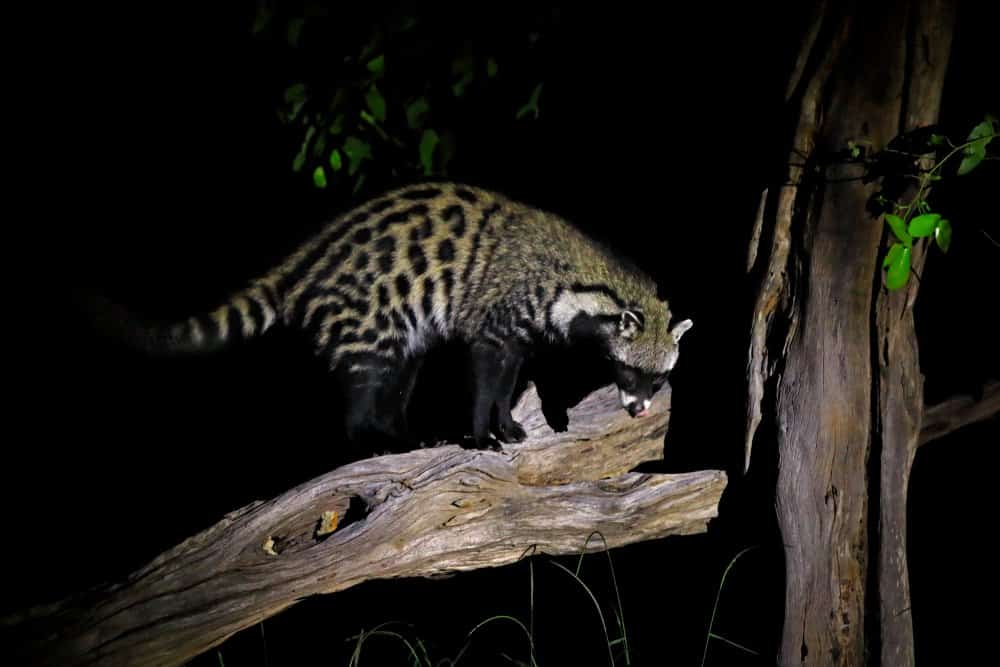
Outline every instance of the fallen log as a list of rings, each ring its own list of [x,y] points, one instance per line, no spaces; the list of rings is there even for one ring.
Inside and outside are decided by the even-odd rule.
[[[609,548],[669,536],[703,532],[716,514],[727,476],[719,470],[670,475],[630,472],[641,463],[661,459],[669,418],[669,389],[659,393],[645,418],[632,419],[621,409],[613,386],[599,389],[569,410],[569,429],[556,433],[546,424],[535,389],[529,386],[513,412],[529,434],[526,442],[494,451],[471,450],[451,444],[358,461],[308,481],[271,500],[251,503],[164,553],[122,581],[0,620],[0,631],[16,640],[16,658],[32,664],[89,665],[178,665],[309,596],[337,592],[371,579],[429,576],[513,563],[529,552],[556,555],[604,549],[600,540],[587,540],[594,530],[602,534]]]

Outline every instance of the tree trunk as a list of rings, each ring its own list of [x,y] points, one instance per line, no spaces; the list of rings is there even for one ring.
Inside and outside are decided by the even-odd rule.
[[[223,642],[226,638],[312,595],[339,591],[371,579],[426,576],[503,565],[535,553],[565,554],[599,550],[666,536],[703,532],[716,514],[727,476],[718,470],[674,475],[629,473],[639,463],[661,459],[669,415],[669,389],[657,394],[646,418],[632,420],[620,407],[615,387],[604,387],[570,410],[568,432],[555,433],[547,427],[534,389],[525,392],[513,413],[530,435],[524,443],[508,446],[501,452],[470,450],[451,445],[359,461],[317,478],[267,502],[255,503],[229,514],[217,524],[164,553],[120,583],[1,620],[0,627],[21,645],[14,658],[35,664],[177,665]],[[155,529],[156,517],[150,517],[146,527]]]
[[[778,456],[777,513],[786,553],[785,621],[780,652],[781,664],[861,665],[881,653],[884,664],[910,664],[914,658],[905,555],[906,484],[920,430],[923,399],[912,313],[917,284],[913,279],[905,293],[888,295],[884,289],[879,258],[885,236],[882,223],[866,211],[875,186],[860,181],[860,165],[828,163],[828,157],[847,148],[850,141],[880,150],[897,134],[936,121],[953,20],[951,8],[937,0],[900,0],[884,3],[819,3],[789,85],[789,101],[798,107],[787,172],[781,175],[792,185],[773,184],[769,191],[779,193],[764,206],[764,224],[773,239],[755,308],[750,348],[747,459],[762,414],[773,414]],[[872,547],[877,548],[877,565],[868,561]]]
[[[881,665],[911,665],[915,663],[914,644],[906,548],[907,496],[911,469],[920,438],[923,416],[923,388],[913,310],[919,286],[918,280],[910,280],[906,289],[891,293],[883,289],[879,292],[876,314],[875,346],[878,351],[879,428],[874,437],[880,438],[881,456],[878,537],[878,582]],[[923,0],[914,5],[907,36],[909,48],[909,85],[905,92],[901,131],[906,132],[935,123],[938,116],[955,20],[953,3],[946,0]],[[915,272],[921,275],[926,260],[925,245],[916,245],[912,265]]]

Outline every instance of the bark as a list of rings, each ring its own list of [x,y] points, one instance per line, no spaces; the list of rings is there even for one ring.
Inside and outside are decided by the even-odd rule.
[[[40,664],[177,665],[223,642],[228,637],[312,595],[336,592],[370,579],[417,577],[505,565],[532,553],[565,554],[604,549],[602,541],[588,538],[599,530],[610,548],[666,536],[703,532],[716,514],[727,476],[718,470],[675,475],[631,473],[636,464],[661,458],[669,417],[669,390],[657,395],[647,418],[633,420],[619,407],[616,389],[605,386],[569,410],[569,431],[554,434],[546,424],[533,388],[524,394],[513,412],[529,433],[528,441],[497,452],[468,450],[450,445],[359,461],[317,478],[267,502],[257,502],[227,515],[222,521],[163,554],[119,583],[2,620],[0,626],[22,641],[19,659]]]
[[[789,102],[796,109],[785,184],[771,184],[777,194],[766,210],[764,239],[770,232],[770,248],[755,251],[769,257],[754,308],[748,371],[746,465],[763,414],[773,415],[778,458],[777,511],[786,557],[785,620],[779,657],[781,664],[861,665],[881,654],[885,665],[912,662],[912,630],[909,626],[905,557],[905,489],[921,423],[922,393],[911,307],[919,283],[913,279],[906,293],[886,295],[879,261],[884,225],[866,210],[875,185],[861,182],[861,167],[827,160],[851,141],[879,150],[900,132],[935,121],[950,42],[951,10],[937,0],[898,0],[885,3],[819,3],[791,77]],[[869,548],[878,548],[877,557],[869,564]],[[915,266],[922,266],[923,254],[915,253]],[[883,595],[881,606],[872,602],[875,593]]]
[[[905,289],[896,292],[880,291],[876,311],[876,344],[878,352],[879,432],[881,449],[879,498],[878,551],[879,642],[882,665],[914,665],[915,659],[906,541],[908,483],[922,428],[924,400],[913,308],[920,282],[912,278]],[[944,0],[923,0],[913,3],[908,29],[908,72],[900,131],[906,132],[935,123],[938,117],[954,27],[954,3]],[[926,259],[926,243],[916,245],[911,265],[917,274],[922,274]]]
[[[1000,382],[993,381],[986,384],[982,391],[982,397],[978,399],[972,396],[957,396],[930,407],[925,407],[920,436],[918,444],[921,446],[949,434],[962,427],[997,416],[1000,412]]]
[[[762,403],[765,397],[765,384],[774,372],[776,362],[770,358],[769,341],[784,329],[787,334],[776,355],[779,360],[785,352],[784,348],[797,329],[798,313],[787,305],[792,222],[801,182],[805,173],[803,165],[806,157],[814,152],[816,134],[820,120],[822,92],[847,33],[847,25],[841,26],[837,32],[818,48],[816,42],[827,9],[825,2],[820,2],[814,15],[788,87],[787,102],[797,105],[796,123],[787,157],[788,170],[782,174],[783,187],[777,188],[777,199],[773,206],[769,260],[756,298],[752,322],[748,370],[747,426],[745,444],[745,471],[749,468],[753,440],[762,417]],[[762,226],[766,215],[766,203],[760,207],[755,225],[748,261],[748,270],[756,263],[761,232],[757,227]],[[822,54],[808,81],[800,91],[801,76],[813,50],[818,49]],[[776,317],[784,326],[775,326]]]
[[[883,143],[893,136],[897,114],[878,109],[884,95],[891,99],[902,83],[892,77],[902,63],[902,53],[887,53],[870,72],[860,71],[874,44],[861,38],[850,13],[823,7],[815,19],[821,23],[800,62],[813,62],[812,71],[804,73],[790,163],[805,163],[807,167],[791,167],[787,177],[792,187],[781,188],[774,215],[771,265],[755,309],[752,348],[751,405],[764,400],[764,382],[775,369],[779,374],[768,401],[773,403],[779,461],[776,509],[786,551],[785,623],[779,657],[781,664],[862,664],[866,550],[867,489],[865,471],[871,423],[870,313],[880,227],[860,217],[870,190],[857,182],[824,183],[813,176],[820,155],[862,137]],[[759,418],[751,415],[748,431],[748,450]],[[824,174],[831,182],[846,176],[833,170]],[[888,86],[873,91],[872,79]]]

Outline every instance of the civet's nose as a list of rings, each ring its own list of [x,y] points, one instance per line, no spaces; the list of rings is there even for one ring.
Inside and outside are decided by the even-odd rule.
[[[635,418],[644,417],[648,414],[648,409],[651,402],[648,398],[647,400],[641,401],[635,400],[629,403],[625,406],[631,417]]]

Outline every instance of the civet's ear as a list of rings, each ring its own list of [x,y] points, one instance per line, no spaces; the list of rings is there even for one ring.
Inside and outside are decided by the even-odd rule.
[[[627,340],[633,339],[642,331],[644,318],[641,313],[634,311],[626,310],[621,313],[618,324],[618,335]]]
[[[689,319],[685,319],[674,326],[670,333],[676,344],[680,340],[683,334],[693,327],[693,322]]]

